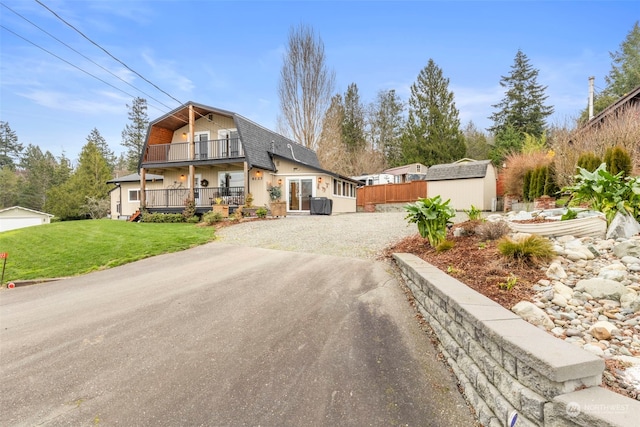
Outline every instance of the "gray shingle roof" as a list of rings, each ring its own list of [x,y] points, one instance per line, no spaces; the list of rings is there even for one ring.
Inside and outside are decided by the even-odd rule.
[[[460,179],[483,178],[487,175],[487,170],[490,160],[483,160],[481,161],[473,161],[435,165],[429,167],[426,173],[426,181],[434,181]]]
[[[253,122],[238,114],[234,114],[233,117],[244,149],[247,162],[250,167],[257,167],[269,170],[276,170],[275,165],[273,163],[271,153],[280,157],[317,168],[321,168],[315,152],[275,132],[269,130]]]
[[[117,178],[114,178],[106,182],[109,183],[133,182],[140,182],[141,176],[137,173],[128,175]],[[154,174],[145,174],[146,181],[163,180],[163,176]]]

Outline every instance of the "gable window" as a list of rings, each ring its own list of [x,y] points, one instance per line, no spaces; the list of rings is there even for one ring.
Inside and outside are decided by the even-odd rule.
[[[130,189],[128,192],[128,198],[129,202],[141,201],[140,200],[140,189]]]

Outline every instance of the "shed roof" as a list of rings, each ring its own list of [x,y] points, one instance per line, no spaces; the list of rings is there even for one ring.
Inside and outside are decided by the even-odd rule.
[[[479,161],[467,159],[463,159],[456,162],[447,164],[434,165],[427,169],[426,176],[426,181],[435,181],[460,179],[483,178],[486,176],[488,168],[491,162],[490,160],[483,160]]]
[[[31,209],[18,206],[12,206],[14,207],[3,208],[5,209],[0,209],[0,215],[8,212],[15,211],[23,211],[28,212],[33,214],[37,214],[43,216],[54,217],[54,215],[47,213]]]

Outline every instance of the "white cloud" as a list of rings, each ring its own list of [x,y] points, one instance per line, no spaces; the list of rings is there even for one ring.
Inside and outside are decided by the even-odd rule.
[[[123,110],[126,100],[119,95],[112,92],[101,92],[102,97],[92,96],[85,94],[84,97],[70,94],[66,92],[39,90],[33,90],[17,94],[23,97],[29,99],[38,105],[52,110],[72,112],[95,115],[110,114],[121,114]]]

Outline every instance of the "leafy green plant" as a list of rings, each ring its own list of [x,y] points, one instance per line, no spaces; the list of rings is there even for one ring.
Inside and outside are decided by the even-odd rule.
[[[549,239],[536,235],[530,235],[525,238],[514,240],[505,236],[498,242],[497,247],[500,253],[504,256],[519,262],[531,265],[536,265],[542,262],[551,260],[555,254],[553,245]]]
[[[576,219],[578,215],[577,211],[567,208],[567,212],[560,217],[561,221]]]
[[[571,206],[586,203],[593,209],[604,213],[609,225],[618,212],[631,215],[636,218],[640,217],[640,179],[636,177],[623,177],[623,171],[613,175],[607,171],[606,164],[602,163],[594,172],[579,167],[579,174],[575,176],[575,183],[571,186],[566,187],[562,190],[572,193]]]
[[[443,202],[440,196],[438,195],[431,198],[420,199],[414,203],[405,206],[404,208],[408,213],[405,218],[410,223],[416,223],[421,237],[428,239],[430,245],[435,248],[446,239],[447,226],[453,223],[451,220],[456,214],[455,210],[449,205],[450,200]]]
[[[267,215],[268,211],[265,207],[261,207],[256,210],[256,214],[258,217],[259,218],[265,218]]]
[[[499,283],[498,286],[502,289],[509,291],[510,291],[516,286],[517,282],[517,276],[516,276],[512,273],[511,273],[504,282]]]
[[[468,210],[463,210],[464,213],[467,214],[469,220],[471,221],[478,220],[482,220],[483,218],[482,214],[482,210],[481,210],[477,208],[473,205],[470,206],[472,207]]]

